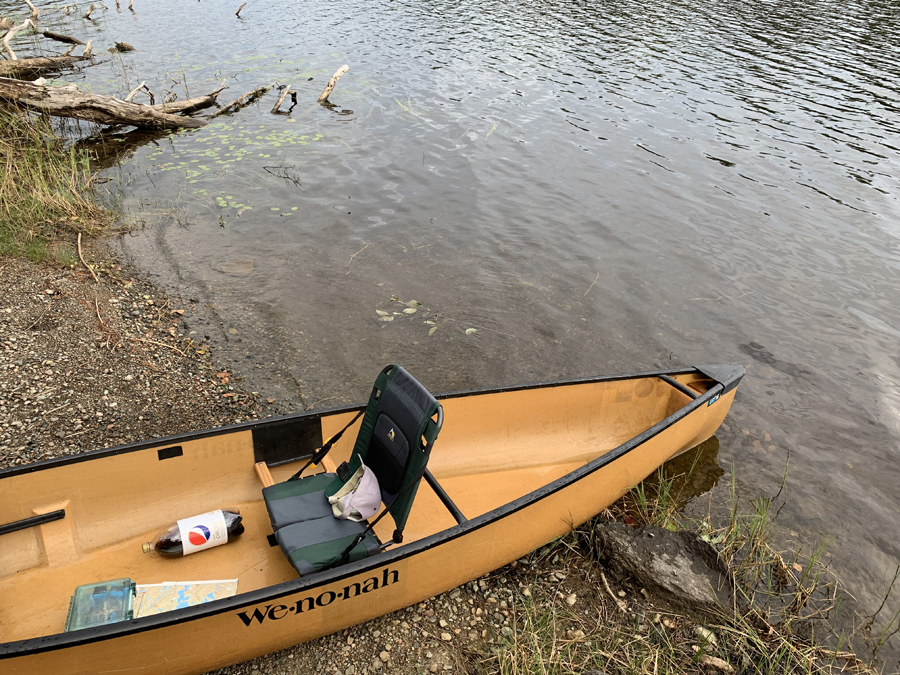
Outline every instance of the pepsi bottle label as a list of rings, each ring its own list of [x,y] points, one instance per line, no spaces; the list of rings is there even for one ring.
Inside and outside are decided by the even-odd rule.
[[[210,512],[177,521],[183,548],[183,556],[227,543],[228,537],[226,522],[222,509]]]

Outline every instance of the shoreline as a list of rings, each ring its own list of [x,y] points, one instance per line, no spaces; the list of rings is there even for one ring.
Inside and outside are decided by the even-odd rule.
[[[84,266],[68,268],[14,258],[0,260],[0,468],[272,415],[276,407],[265,407],[258,394],[241,389],[242,375],[218,369],[215,354],[190,327],[195,308],[190,301],[166,294],[122,265],[112,242],[101,239],[86,244],[85,256],[100,273],[96,282]],[[705,623],[666,609],[666,603],[599,562],[590,533],[600,519],[588,523],[568,538],[546,545],[525,558],[429,600],[332,635],[216,671],[216,675],[237,675],[323,673],[338,675],[417,672],[520,672],[525,662],[544,667],[542,645],[550,645],[549,664],[560,672],[622,666],[609,672],[630,672],[628,664],[600,657],[610,649],[671,643],[671,657],[681,659],[669,672],[736,672],[725,660],[703,661],[704,653],[713,651],[705,637]],[[633,659],[650,658],[651,651],[631,650]],[[872,672],[854,662],[855,672]],[[619,592],[613,594],[604,572]],[[552,660],[565,653],[567,661]]]

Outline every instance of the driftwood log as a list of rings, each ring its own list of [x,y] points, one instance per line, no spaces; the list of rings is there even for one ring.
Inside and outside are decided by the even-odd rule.
[[[205,126],[204,120],[170,114],[159,110],[155,107],[123,101],[116,98],[80,92],[74,85],[63,87],[51,87],[13,79],[0,77],[0,100],[23,106],[33,110],[56,116],[69,117],[107,125],[124,125],[155,129],[194,128]]]
[[[218,95],[222,89],[216,91],[204,96],[194,98],[154,105],[150,107],[162,113],[166,113],[171,115],[178,114],[188,114],[214,106]]]
[[[21,59],[11,61],[0,61],[0,77],[8,77],[13,76],[27,78],[35,78],[45,73],[54,72],[70,67],[81,61],[87,60],[90,56],[78,55],[70,55],[66,56],[44,57]]]
[[[267,85],[253,90],[243,95],[226,105],[210,116],[210,119],[226,114],[234,112],[250,104],[260,97],[264,95],[270,90],[273,85]]]
[[[79,39],[62,34],[56,33],[49,31],[43,31],[41,34],[46,38],[65,43],[75,45],[84,45],[85,43]]]
[[[2,44],[9,56],[10,60],[15,61],[19,59],[12,49],[10,43],[17,33],[29,27],[34,27],[34,22],[30,17],[22,23],[14,26],[9,29],[3,38]]]
[[[342,65],[334,74],[330,79],[322,93],[318,99],[318,103],[322,103],[327,101],[337,82],[349,69],[349,65]]]

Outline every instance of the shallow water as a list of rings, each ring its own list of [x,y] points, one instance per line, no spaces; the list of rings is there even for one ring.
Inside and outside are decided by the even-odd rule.
[[[832,566],[864,608],[875,609],[900,559],[900,442],[900,240],[900,49],[896,40],[900,7],[894,2],[725,2],[421,3],[398,0],[252,4],[238,17],[219,3],[136,0],[135,12],[96,11],[97,23],[61,18],[57,24],[104,47],[123,39],[140,51],[107,57],[80,75],[95,91],[123,95],[144,79],[160,100],[167,90],[198,95],[228,84],[222,102],[274,80],[295,87],[300,100],[287,117],[269,114],[275,94],[230,117],[141,146],[122,144],[123,164],[109,173],[126,209],[147,226],[125,239],[125,250],[138,266],[194,300],[206,319],[193,325],[263,395],[284,408],[316,408],[363,399],[377,370],[387,362],[401,362],[435,391],[705,363],[743,363],[749,370],[720,437],[720,463],[733,464],[744,495],[776,492],[789,457],[783,539],[806,546],[829,536]],[[326,80],[344,62],[350,66],[325,108],[314,103]],[[728,498],[720,487],[711,494],[715,503]]]

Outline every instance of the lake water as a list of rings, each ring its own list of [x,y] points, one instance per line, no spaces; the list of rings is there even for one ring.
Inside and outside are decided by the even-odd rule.
[[[236,3],[135,0],[134,13],[107,4],[91,22],[59,18],[59,27],[94,39],[101,63],[65,80],[84,80],[94,91],[121,96],[144,80],[157,96],[207,93],[226,83],[222,103],[271,81],[294,86],[300,99],[288,115],[270,115],[275,93],[232,116],[143,145],[121,142],[122,166],[107,173],[128,214],[147,225],[124,240],[125,252],[137,266],[193,301],[204,317],[191,326],[277,410],[320,408],[363,399],[376,373],[385,363],[400,362],[435,391],[709,363],[742,363],[749,370],[719,439],[719,463],[734,468],[742,496],[776,493],[789,458],[781,541],[806,548],[829,537],[832,567],[866,611],[876,608],[900,559],[900,158],[900,5],[889,0],[834,2],[412,2],[407,0],[252,2],[235,18]],[[351,66],[331,96],[331,109],[314,103],[328,78],[343,62]],[[108,56],[113,39],[128,42],[139,51]],[[721,481],[710,499],[722,504],[729,490]],[[891,599],[881,618],[900,610],[900,600]]]

